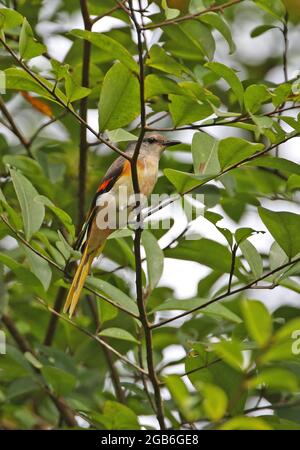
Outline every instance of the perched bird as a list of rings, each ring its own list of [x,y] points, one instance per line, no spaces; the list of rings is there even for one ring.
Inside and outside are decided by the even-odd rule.
[[[70,317],[72,316],[79,300],[80,294],[91,267],[93,260],[102,252],[107,238],[115,229],[121,227],[118,221],[112,225],[107,220],[108,211],[111,206],[119,211],[126,205],[127,211],[134,209],[134,204],[128,204],[128,199],[133,196],[134,190],[132,182],[131,167],[130,161],[120,155],[111,165],[100,183],[87,216],[87,218],[78,237],[75,248],[82,252],[82,256],[73,279],[64,307],[64,312],[69,312]],[[140,193],[147,197],[151,194],[156,183],[157,179],[160,156],[165,148],[180,143],[179,141],[169,140],[164,136],[157,134],[146,134],[141,145],[137,162],[137,169]],[[126,152],[129,156],[133,155],[135,149],[136,143],[132,143],[127,148]],[[124,191],[126,197],[124,202]]]

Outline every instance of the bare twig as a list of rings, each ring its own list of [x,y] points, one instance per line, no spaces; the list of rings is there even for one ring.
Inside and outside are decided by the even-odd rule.
[[[225,3],[224,3],[220,5],[215,5],[205,9],[205,10],[191,14],[189,14],[172,19],[162,21],[157,23],[153,23],[145,26],[143,29],[150,29],[167,26],[167,25],[171,25],[183,22],[188,20],[195,19],[200,16],[209,12],[214,12],[221,11],[221,13],[224,9],[239,3],[243,0],[232,0]]]
[[[161,326],[193,313],[202,309],[211,304],[235,294],[242,292],[248,289],[258,288],[258,283],[263,280],[283,269],[287,268],[299,262],[300,262],[300,256],[266,273],[257,279],[243,286],[220,295],[212,299],[201,305],[190,310],[184,312],[178,315],[155,324],[151,325],[151,329],[157,328]],[[274,284],[271,284],[272,288],[275,288]]]

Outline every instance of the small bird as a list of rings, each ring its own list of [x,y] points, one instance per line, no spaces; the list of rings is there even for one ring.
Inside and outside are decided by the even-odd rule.
[[[116,206],[118,210],[122,209],[122,204],[124,204],[124,199],[120,203],[120,196],[126,194],[126,201],[135,194],[132,182],[131,167],[130,161],[120,155],[111,165],[100,183],[93,200],[85,222],[75,244],[74,249],[82,251],[82,256],[73,279],[64,307],[64,312],[69,312],[69,316],[72,317],[80,296],[85,281],[89,273],[93,260],[100,255],[103,250],[106,241],[108,237],[115,229],[120,227],[120,223],[116,223],[113,227],[108,223],[104,223],[107,216],[107,211],[111,205]],[[146,134],[141,145],[137,162],[137,169],[140,193],[146,197],[151,194],[157,181],[159,162],[163,150],[167,147],[175,145],[181,141],[169,140],[163,135],[153,134]],[[125,152],[130,156],[134,154],[136,143],[130,143]],[[128,211],[134,209],[134,206],[130,206],[130,202],[125,203]]]

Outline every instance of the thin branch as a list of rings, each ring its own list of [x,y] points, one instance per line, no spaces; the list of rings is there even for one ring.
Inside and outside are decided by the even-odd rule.
[[[79,150],[78,173],[78,212],[77,225],[79,231],[84,220],[85,210],[86,182],[87,176],[88,143],[87,142],[87,129],[84,123],[87,123],[88,105],[88,96],[82,98],[80,102],[79,115],[84,120],[80,124],[80,145]],[[91,50],[91,42],[85,39],[83,43],[82,68],[82,72],[81,85],[87,89],[89,86],[90,64]],[[89,14],[87,2],[86,0],[80,0],[80,7],[85,29],[87,31],[91,31],[92,25]]]
[[[222,4],[209,7],[204,10],[192,14],[188,14],[183,16],[172,19],[162,21],[157,23],[153,23],[146,26],[143,29],[147,30],[150,29],[167,26],[167,25],[171,25],[183,22],[187,20],[195,19],[200,16],[209,12],[216,12],[221,11],[222,13],[224,9],[239,3],[243,0],[232,0],[230,1]]]
[[[64,111],[56,117],[54,117],[48,121],[44,123],[38,128],[37,129],[31,137],[29,141],[29,142],[30,147],[41,132],[43,130],[47,127],[59,120],[63,118],[67,113],[67,111]]]
[[[232,249],[231,262],[231,267],[229,276],[228,287],[227,293],[230,293],[231,289],[232,281],[234,273],[235,267],[236,255],[238,247],[237,243],[236,245],[235,243]]]
[[[258,288],[257,286],[259,282],[265,279],[281,270],[289,267],[299,262],[300,262],[300,257],[297,258],[286,263],[268,272],[257,279],[251,282],[246,285],[236,289],[230,291],[220,295],[214,298],[199,306],[168,319],[162,321],[156,324],[151,325],[151,329],[157,328],[161,326],[176,320],[185,316],[191,314],[204,308],[211,304],[235,294],[242,292],[248,289],[254,288]],[[271,284],[272,288],[275,288],[274,284]]]
[[[98,336],[90,332],[84,328],[80,326],[75,322],[63,315],[56,311],[45,302],[45,301],[38,297],[36,297],[39,302],[49,311],[56,315],[63,320],[70,324],[83,333],[99,343],[104,346],[114,354],[120,359],[140,372],[148,376],[147,372],[125,356],[123,355]]]
[[[147,361],[149,376],[153,387],[156,409],[156,415],[161,429],[165,429],[165,424],[162,399],[161,395],[160,388],[155,369],[153,357],[152,338],[152,333],[148,321],[144,301],[143,294],[142,277],[141,244],[142,227],[140,222],[142,213],[138,212],[137,219],[137,226],[135,231],[134,244],[134,248],[136,271],[136,287],[137,303],[142,324],[145,336]],[[131,13],[131,17],[137,34],[137,39],[139,70],[140,100],[140,117],[141,127],[139,136],[131,162],[132,181],[136,198],[140,193],[137,168],[137,162],[141,146],[144,138],[146,122],[145,100],[144,87],[144,66],[143,53],[142,30],[139,24],[133,9],[132,0],[130,0],[129,5]]]
[[[13,118],[7,108],[1,96],[0,97],[0,108],[3,114],[6,118],[10,125],[10,129],[15,135],[19,140],[21,143],[25,148],[28,154],[32,159],[33,157],[30,147],[30,143],[25,137],[19,129],[16,124]]]
[[[125,0],[121,0],[123,1],[117,2],[117,5],[113,7],[109,10],[104,13],[97,16],[92,19],[91,20],[91,24],[92,26],[97,22],[103,18],[107,16],[109,16],[113,13],[119,9],[123,9],[125,2]],[[129,12],[127,11],[126,11],[127,13]]]

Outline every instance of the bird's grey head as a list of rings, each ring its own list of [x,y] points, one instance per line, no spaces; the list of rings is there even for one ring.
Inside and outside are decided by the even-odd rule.
[[[180,141],[176,140],[171,140],[167,137],[160,134],[154,133],[148,133],[144,136],[142,148],[146,152],[153,152],[159,154],[168,147],[175,145],[180,144]]]

